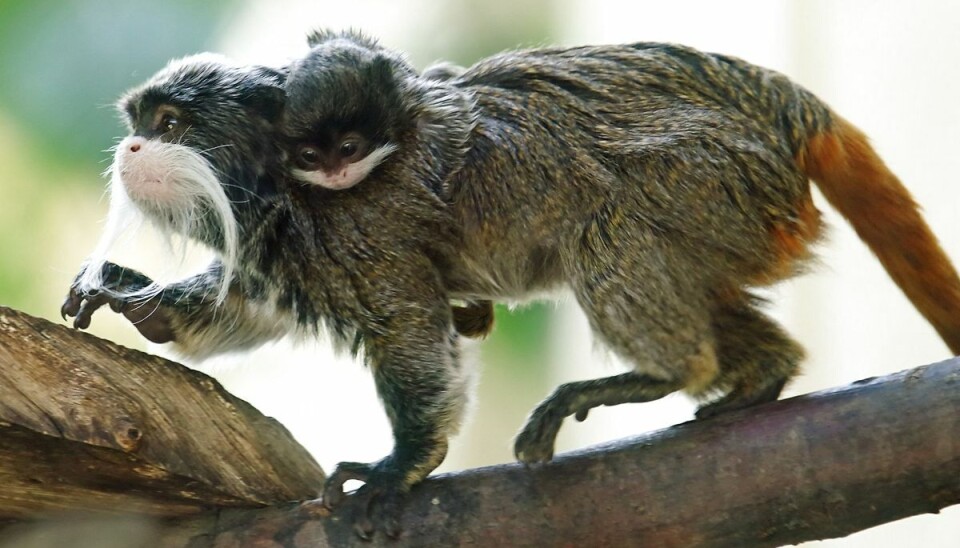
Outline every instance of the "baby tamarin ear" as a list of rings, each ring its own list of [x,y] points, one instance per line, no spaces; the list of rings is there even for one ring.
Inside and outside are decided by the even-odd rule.
[[[340,31],[335,31],[328,29],[317,29],[308,34],[307,39],[308,45],[312,48],[329,41],[340,39],[345,40],[372,50],[378,49],[382,50],[383,48],[376,39],[357,30],[351,29]]]

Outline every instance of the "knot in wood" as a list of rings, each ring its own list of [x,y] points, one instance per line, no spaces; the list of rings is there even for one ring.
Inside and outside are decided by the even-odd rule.
[[[141,429],[128,419],[120,419],[117,422],[113,431],[114,440],[118,447],[124,451],[129,453],[138,451],[142,444],[142,439],[143,435]]]

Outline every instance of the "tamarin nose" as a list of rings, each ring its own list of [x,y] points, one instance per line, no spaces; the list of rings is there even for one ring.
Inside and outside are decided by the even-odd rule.
[[[131,136],[124,140],[126,141],[125,146],[128,152],[133,153],[140,151],[142,146],[146,143],[146,139],[142,137],[138,136]]]

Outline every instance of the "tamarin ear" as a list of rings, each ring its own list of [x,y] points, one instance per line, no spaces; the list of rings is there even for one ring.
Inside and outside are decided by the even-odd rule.
[[[126,125],[128,129],[131,129],[137,117],[137,102],[131,94],[127,93],[118,100],[115,105],[116,109],[122,120]]]
[[[254,71],[255,80],[244,100],[247,106],[272,123],[277,121],[281,115],[286,102],[286,94],[283,87],[284,75],[280,72],[266,67],[262,67]]]
[[[276,122],[282,114],[286,98],[283,88],[274,86],[258,86],[252,90],[246,98],[245,102],[247,106],[270,122]]]

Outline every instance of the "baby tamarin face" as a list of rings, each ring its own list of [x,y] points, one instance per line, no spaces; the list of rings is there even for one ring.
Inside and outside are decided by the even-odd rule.
[[[362,131],[358,129],[348,129],[351,125],[345,125],[341,128],[320,125],[309,137],[293,146],[291,161],[295,167],[290,172],[299,180],[330,189],[339,190],[350,188],[360,182],[392,152],[397,148],[392,143],[375,141]]]
[[[314,46],[308,55],[294,65],[286,84],[287,102],[282,126],[292,174],[301,181],[334,190],[347,189],[361,182],[399,147],[398,139],[404,123],[404,115],[392,64],[386,52],[374,45],[353,40],[349,35],[326,37]]]

